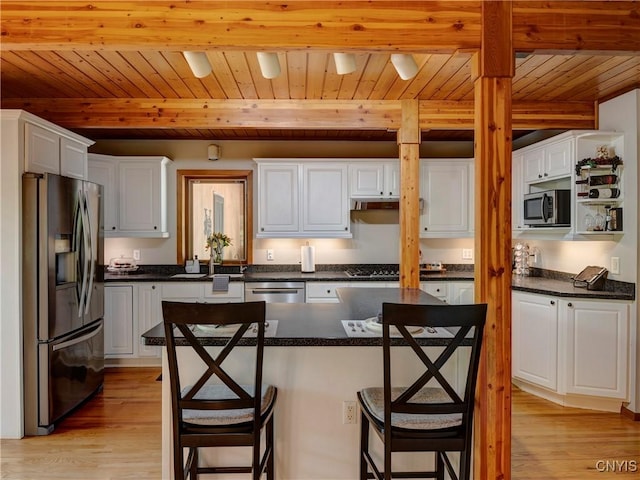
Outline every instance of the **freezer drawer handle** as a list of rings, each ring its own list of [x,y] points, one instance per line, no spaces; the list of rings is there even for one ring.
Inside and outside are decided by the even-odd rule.
[[[86,334],[81,336],[61,343],[53,346],[52,349],[54,351],[61,350],[69,347],[83,342],[95,336],[102,331],[105,325],[102,322],[97,328]]]

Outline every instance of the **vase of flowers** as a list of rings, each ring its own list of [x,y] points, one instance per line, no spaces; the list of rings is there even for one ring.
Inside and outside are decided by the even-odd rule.
[[[215,232],[207,237],[205,248],[210,251],[210,274],[213,274],[213,266],[217,264],[221,264],[223,255],[223,248],[231,245],[231,239],[225,234],[221,232]]]

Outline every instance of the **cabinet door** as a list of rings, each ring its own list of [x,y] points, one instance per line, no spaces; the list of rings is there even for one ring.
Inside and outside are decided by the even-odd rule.
[[[66,176],[81,179],[87,179],[87,146],[67,138],[62,137],[60,140],[60,174]]]
[[[213,285],[211,281],[210,283],[203,284],[203,299],[205,303],[219,303],[242,302],[244,301],[244,282],[233,282],[229,283],[227,291],[213,291]]]
[[[153,162],[130,160],[119,160],[118,167],[119,209],[119,229],[125,232],[129,231],[148,232],[161,232],[161,211],[162,205],[161,201],[160,182],[161,162]]]
[[[449,284],[446,282],[420,282],[420,289],[446,303],[449,301]]]
[[[263,234],[276,233],[291,233],[300,231],[299,210],[299,166],[295,164],[259,164],[258,169],[259,195],[259,227],[258,236],[269,236]]]
[[[512,348],[513,376],[518,378],[555,391],[558,386],[557,381],[558,359],[558,326],[557,301],[552,298],[540,295],[525,294],[515,291],[512,295]]]
[[[543,177],[548,178],[553,178],[571,175],[574,139],[568,139],[560,142],[550,144],[545,147],[545,153],[543,173]]]
[[[105,340],[105,355],[131,355],[134,353],[133,344],[133,286],[106,286],[104,290],[105,296],[105,316],[104,320]]]
[[[544,148],[540,147],[535,149],[530,150],[523,153],[522,166],[522,171],[524,182],[535,182],[543,180],[543,172],[544,154],[545,156]]]
[[[102,198],[103,208],[103,222],[102,227],[105,232],[114,232],[118,230],[118,194],[117,171],[117,164],[112,161],[107,161],[95,159],[90,159],[88,163],[88,177],[91,182],[97,183],[103,186]]]
[[[349,214],[347,174],[348,170],[346,164],[313,163],[315,164],[303,164],[303,213],[302,217],[304,233],[323,232],[349,233]]]
[[[156,284],[141,284],[137,286],[138,300],[138,336],[139,340],[138,355],[148,357],[159,357],[161,352],[161,347],[144,345],[140,336],[145,332],[163,321],[161,302],[161,289]]]
[[[474,298],[474,282],[449,282],[449,303],[454,305],[467,304],[471,304],[475,303]]]
[[[429,236],[440,233],[469,233],[469,227],[469,161],[436,161],[428,160],[422,164],[422,196],[425,200],[422,213],[420,219],[422,236]]]
[[[511,204],[512,212],[512,230],[520,230],[524,229],[523,214],[523,210],[524,190],[522,174],[523,166],[523,154],[519,153],[512,156],[512,200]]]
[[[306,295],[305,302],[308,303],[340,303],[336,292],[337,288],[349,286],[347,282],[306,282],[305,295]]]
[[[25,171],[37,173],[47,173],[60,174],[60,135],[33,124],[25,123]]]
[[[600,301],[578,300],[562,301],[562,311],[566,318],[566,392],[570,393],[622,399],[627,399],[629,335],[629,317],[627,304]]]
[[[384,195],[392,198],[399,197],[400,193],[400,167],[399,162],[394,162],[390,163],[384,163]]]
[[[381,162],[373,162],[371,163],[357,163],[350,165],[349,169],[350,185],[350,193],[351,197],[378,197],[386,195],[384,179],[385,169],[385,164]]]

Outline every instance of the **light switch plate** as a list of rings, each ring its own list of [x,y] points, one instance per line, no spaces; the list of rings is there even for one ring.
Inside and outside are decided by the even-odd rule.
[[[134,260],[139,261],[141,257],[140,256],[140,250],[138,249],[134,249],[133,251],[133,255],[132,255]]]
[[[468,260],[472,260],[473,258],[473,249],[462,249],[462,259]]]
[[[619,257],[611,257],[610,270],[611,274],[620,274],[620,266]]]
[[[274,259],[274,251],[271,249],[267,249],[266,252],[267,261],[273,261]]]

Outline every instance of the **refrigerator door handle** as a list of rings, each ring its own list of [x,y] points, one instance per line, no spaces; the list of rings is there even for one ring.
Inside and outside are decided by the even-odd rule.
[[[80,263],[82,260],[83,244],[84,238],[80,238],[83,232],[81,191],[78,191],[78,198],[74,210],[73,241],[72,250],[77,253],[75,261],[76,265],[76,294],[78,305],[78,317],[83,317],[85,290],[86,286],[82,269]]]
[[[52,350],[55,351],[64,349],[76,344],[81,343],[97,335],[103,330],[104,326],[103,321],[100,324],[89,332],[85,334],[75,338],[56,344],[52,346]]]
[[[87,198],[86,194],[83,194],[83,204],[84,208],[83,225],[83,231],[85,235],[87,249],[85,253],[85,266],[88,267],[88,273],[85,267],[85,274],[88,274],[88,286],[85,297],[85,314],[89,313],[95,270],[94,252],[93,250],[91,226],[89,208],[87,202]]]

